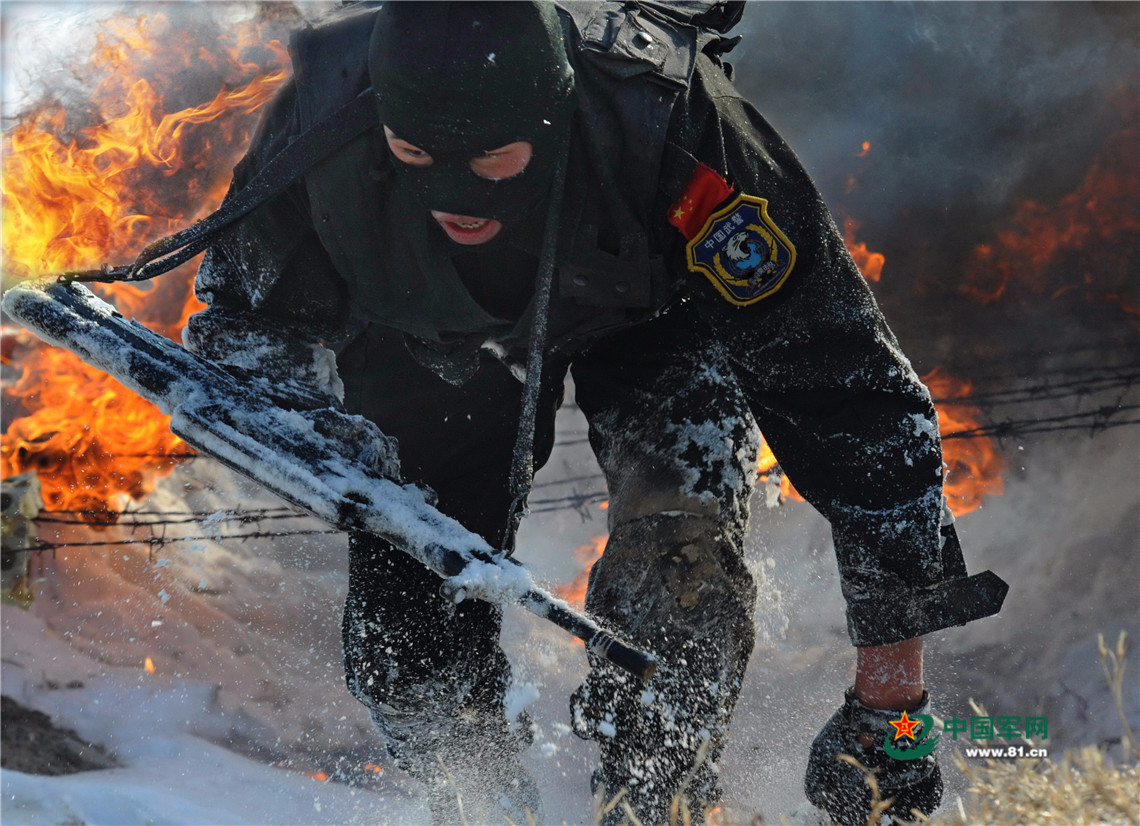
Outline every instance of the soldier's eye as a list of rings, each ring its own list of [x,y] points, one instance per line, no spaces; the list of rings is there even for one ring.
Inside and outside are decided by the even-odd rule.
[[[398,160],[406,164],[419,167],[430,166],[433,162],[431,155],[424,150],[396,136],[386,125],[384,132],[389,149]]]
[[[532,143],[525,141],[517,141],[489,151],[472,158],[469,163],[470,169],[478,176],[492,180],[508,179],[523,172],[533,155]]]

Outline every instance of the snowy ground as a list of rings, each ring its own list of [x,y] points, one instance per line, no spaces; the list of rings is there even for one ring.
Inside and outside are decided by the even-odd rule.
[[[54,778],[3,771],[1,809],[5,823],[145,824],[427,823],[415,786],[380,757],[366,714],[342,686],[338,624],[345,568],[342,539],[319,535],[288,540],[213,541],[75,549],[42,560],[36,601],[29,612],[3,606],[3,692],[113,752],[123,767]],[[1096,633],[1113,640],[1121,627],[1140,638],[1136,600],[1136,432],[1128,429],[1048,444],[1024,444],[1004,495],[961,521],[972,569],[993,568],[1014,586],[1001,617],[933,637],[928,660],[928,679],[941,714],[969,715],[968,697],[984,701],[993,714],[1049,715],[1051,747],[1112,740],[1120,731],[1097,666]],[[807,746],[852,679],[851,663],[826,524],[797,502],[769,511],[757,502],[749,557],[763,581],[757,619],[760,633],[723,768],[730,812],[797,823],[819,823],[799,790]],[[549,823],[590,823],[588,779],[594,751],[568,731],[566,701],[585,667],[582,650],[557,630],[512,609],[503,635],[516,670],[517,698],[527,703],[539,733],[526,759],[541,787]],[[597,508],[539,513],[524,526],[520,554],[547,583],[565,582],[579,570],[570,550],[606,530]],[[217,510],[275,504],[212,464],[200,459],[178,470],[144,506],[150,511]],[[592,472],[584,446],[561,447],[538,481],[578,478]],[[538,497],[595,490],[594,481],[540,487]],[[570,409],[561,421],[562,442],[576,442],[583,424]],[[1133,727],[1140,725],[1140,701],[1133,681],[1129,704]],[[1063,468],[1054,461],[1060,446],[1077,459]],[[948,770],[951,794],[962,791],[956,770]],[[129,537],[114,527],[97,540]],[[156,666],[152,675],[142,667],[148,656]]]

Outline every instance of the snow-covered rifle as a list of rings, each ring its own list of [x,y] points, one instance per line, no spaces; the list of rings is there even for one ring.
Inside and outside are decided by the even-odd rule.
[[[86,362],[105,371],[171,416],[171,430],[191,445],[339,529],[369,532],[389,541],[443,577],[442,593],[457,601],[470,597],[503,603],[517,603],[583,640],[589,650],[644,679],[653,676],[655,658],[626,644],[536,585],[523,565],[495,551],[487,542],[432,506],[427,490],[401,482],[393,443],[372,422],[330,406],[327,400],[293,382],[275,383],[263,377],[241,375],[197,356],[135,321],[126,318],[79,283],[25,282],[6,291],[2,309],[46,342],[68,349]]]

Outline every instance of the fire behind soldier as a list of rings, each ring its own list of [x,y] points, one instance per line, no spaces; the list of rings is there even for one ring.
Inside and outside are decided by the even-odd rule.
[[[235,175],[232,195],[295,139],[340,117],[341,107],[364,94],[377,113],[367,129],[327,151],[206,253],[196,287],[209,308],[189,321],[188,346],[224,364],[307,382],[398,440],[403,475],[434,490],[440,509],[510,553],[518,520],[519,477],[547,459],[568,370],[610,493],[608,545],[591,572],[586,609],[621,635],[657,653],[661,665],[647,685],[596,659],[569,703],[573,731],[596,742],[601,757],[593,778],[597,800],[623,799],[603,820],[663,823],[680,802],[699,820],[719,800],[718,765],[753,642],[754,587],[743,551],[761,430],[800,492],[830,520],[857,664],[856,682],[812,746],[804,785],[810,800],[842,823],[863,823],[870,801],[861,772],[834,758],[846,752],[879,772],[879,787],[898,813],[933,811],[942,793],[934,755],[903,761],[887,756],[881,738],[901,712],[926,713],[921,635],[997,612],[1003,594],[968,576],[944,497],[940,441],[930,396],[899,349],[808,176],[784,141],[733,88],[724,55],[742,4],[642,3],[398,3],[345,11],[293,38],[294,78],[279,94]],[[501,608],[475,600],[454,604],[441,597],[436,575],[373,536],[353,535],[343,630],[347,687],[365,704],[394,763],[424,783],[434,823],[515,821],[541,813],[540,794],[519,756],[530,740],[528,721],[505,716],[510,667],[498,644]]]

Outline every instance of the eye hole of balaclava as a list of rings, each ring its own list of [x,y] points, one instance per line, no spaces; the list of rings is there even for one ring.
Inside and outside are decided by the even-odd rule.
[[[417,166],[394,162],[400,181],[425,208],[515,223],[536,207],[548,191],[559,152],[568,133],[573,111],[573,72],[568,61],[561,23],[552,2],[387,2],[379,9],[370,44],[369,71],[381,123],[399,138],[431,155],[431,165]],[[530,142],[533,154],[521,173],[502,180],[477,176],[471,167],[471,159],[519,141]]]

